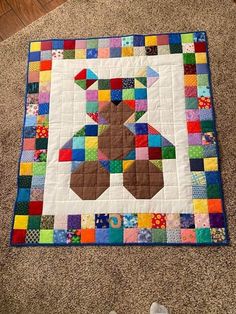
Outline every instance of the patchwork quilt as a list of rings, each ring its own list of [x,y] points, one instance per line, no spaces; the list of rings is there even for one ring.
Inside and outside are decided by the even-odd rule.
[[[22,149],[19,164],[18,187],[10,244],[19,246],[40,245],[178,245],[182,244],[201,245],[222,245],[228,242],[225,213],[223,209],[221,179],[211,91],[206,32],[193,32],[156,35],[137,35],[103,38],[33,41],[29,46],[24,125],[22,136]]]

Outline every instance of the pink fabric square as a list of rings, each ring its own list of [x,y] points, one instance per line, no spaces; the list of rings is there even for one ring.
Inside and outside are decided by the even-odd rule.
[[[138,241],[138,228],[124,228],[124,243],[137,243]]]
[[[195,214],[195,224],[196,228],[208,228],[210,227],[209,220],[209,215],[207,214]]]
[[[39,103],[39,104],[48,103],[49,103],[50,99],[50,94],[48,93],[39,93],[39,99],[38,97]]]
[[[75,49],[86,49],[86,40],[76,40],[75,45]]]
[[[181,239],[182,243],[196,243],[196,237],[195,230],[193,229],[182,229],[181,232]]]
[[[188,97],[197,97],[197,87],[185,87],[185,96]]]
[[[147,109],[147,100],[136,100],[135,103],[135,110],[138,111],[146,111]]]
[[[121,47],[121,38],[110,38],[110,47]]]
[[[98,57],[101,58],[109,58],[110,56],[110,49],[108,48],[99,48],[98,51]]]
[[[166,217],[166,225],[167,229],[175,229],[180,227],[180,218],[179,214],[167,214]]]
[[[97,101],[98,99],[98,91],[96,90],[87,90],[86,93],[86,100],[89,101]]]
[[[147,147],[143,147],[141,148],[136,148],[136,159],[139,160],[148,160],[149,158],[148,153],[148,149]]]
[[[39,82],[39,72],[29,72],[28,77],[28,81],[29,83],[34,82]]]
[[[168,45],[169,43],[169,39],[168,35],[158,35],[157,38],[157,44],[160,45]]]
[[[200,120],[200,116],[199,111],[198,109],[189,109],[187,110],[186,111],[186,120],[189,121],[198,121]]]
[[[25,138],[23,141],[23,150],[34,150],[35,148],[35,138]]]

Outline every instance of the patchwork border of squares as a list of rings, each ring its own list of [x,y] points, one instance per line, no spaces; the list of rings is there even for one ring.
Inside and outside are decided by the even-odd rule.
[[[129,35],[113,37],[82,39],[56,39],[30,42],[29,46],[24,124],[22,136],[22,149],[19,163],[18,188],[14,211],[11,239],[11,245],[16,246],[49,245],[130,245],[134,244],[143,245],[224,245],[229,243],[227,225],[223,202],[223,198],[214,115],[206,33],[202,31],[184,33],[174,33],[154,35]],[[190,168],[192,174],[193,206],[194,214],[163,214],[159,213],[135,214],[97,214],[67,215],[67,228],[58,228],[59,221],[54,228],[57,217],[49,215],[42,215],[44,186],[49,126],[48,121],[50,106],[50,84],[52,60],[57,59],[85,59],[127,57],[131,56],[177,54],[183,54],[186,115],[186,120],[188,133]]]

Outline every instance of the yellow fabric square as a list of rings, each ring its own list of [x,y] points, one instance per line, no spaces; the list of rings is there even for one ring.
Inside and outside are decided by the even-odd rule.
[[[196,61],[197,64],[207,63],[206,53],[195,53]]]
[[[145,39],[145,46],[157,46],[157,36],[146,36]]]
[[[29,62],[29,71],[36,71],[36,72],[40,70],[40,62],[38,61],[36,62]]]
[[[94,229],[95,227],[95,222],[94,215],[92,214],[82,214],[81,224],[81,228],[84,229]]]
[[[42,82],[49,82],[51,78],[51,71],[41,71],[40,73],[40,77],[39,81]]]
[[[134,55],[133,48],[134,47],[122,47],[122,57],[129,56],[133,56]]]
[[[98,137],[94,137],[90,136],[89,137],[85,137],[85,148],[97,148],[98,146]]]
[[[30,51],[32,52],[36,51],[40,51],[41,49],[41,42],[31,42],[30,47]]]
[[[86,49],[75,49],[75,59],[85,59],[86,57]]]
[[[217,171],[218,169],[218,159],[215,157],[211,158],[204,158],[204,170],[207,171]]]
[[[14,225],[14,229],[23,229],[23,230],[27,229],[28,223],[28,215],[17,215],[15,216]]]
[[[152,214],[138,214],[138,228],[151,228],[152,226]]]
[[[99,90],[98,93],[98,100],[101,101],[110,101],[111,99],[110,90]]]
[[[197,214],[201,214],[208,213],[208,204],[207,199],[193,199],[193,205],[194,213]]]
[[[185,86],[197,86],[197,76],[195,75],[184,75],[184,78]]]
[[[32,168],[32,163],[20,163],[20,175],[32,175],[32,171],[33,167]]]
[[[123,170],[126,171],[134,162],[134,160],[124,160],[123,163]]]

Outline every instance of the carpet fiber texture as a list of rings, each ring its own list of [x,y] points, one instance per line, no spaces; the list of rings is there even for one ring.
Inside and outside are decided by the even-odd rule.
[[[0,197],[1,203],[0,246],[0,313],[72,313],[90,314],[109,313],[113,308],[119,314],[144,314],[148,312],[151,303],[156,300],[167,307],[171,313],[235,313],[236,303],[235,296],[236,282],[235,259],[236,236],[235,225],[235,157],[235,125],[234,62],[235,51],[234,47],[235,35],[234,18],[236,9],[234,1],[179,1],[144,1],[72,0],[32,24],[0,44],[0,69],[1,91],[0,99],[1,181]],[[198,29],[207,31],[208,36],[217,126],[221,157],[221,165],[224,188],[225,203],[229,226],[230,245],[226,247],[204,247],[200,248],[180,247],[89,247],[50,248],[45,247],[35,248],[13,248],[9,246],[12,213],[16,192],[17,167],[24,107],[24,101],[26,69],[28,41],[37,39],[91,37],[138,33],[157,33],[191,31]]]

